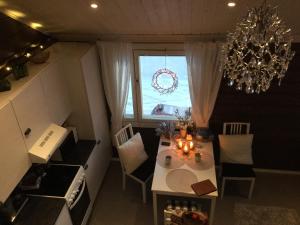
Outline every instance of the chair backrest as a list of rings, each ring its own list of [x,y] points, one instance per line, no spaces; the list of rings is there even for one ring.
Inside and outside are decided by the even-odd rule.
[[[232,142],[234,140],[228,138],[224,139],[226,137],[222,137],[223,141],[223,144],[226,149],[224,153],[224,151],[222,151],[221,144],[220,136],[219,135],[220,147],[220,160],[221,162],[232,163],[231,160],[235,161],[239,164],[247,164],[253,163],[251,154],[252,150],[251,145],[249,148],[244,146],[246,142],[247,144],[250,139],[252,144],[252,140],[251,137],[247,137],[246,135],[245,136],[246,139],[242,139],[243,146],[242,151],[240,151],[241,155],[238,153],[240,152],[235,149],[237,145],[233,146]],[[223,125],[223,135],[237,135],[248,134],[250,133],[250,123],[240,122],[225,122]],[[248,158],[246,158],[247,163],[245,161],[245,157],[247,157],[247,153],[248,154]],[[242,141],[237,136],[238,140]],[[234,143],[236,143],[236,141],[233,142]],[[235,150],[233,151],[234,148]]]
[[[129,123],[121,129],[115,134],[115,139],[116,147],[119,153],[119,148],[122,144],[126,142],[132,137],[133,137],[133,132],[132,125]],[[120,157],[120,160],[123,173],[126,173],[126,170],[122,161]]]
[[[232,135],[237,134],[249,134],[250,130],[250,123],[232,122],[225,122],[223,125],[223,133],[224,135],[228,134]]]
[[[117,146],[116,146],[117,148],[121,145],[126,142],[133,136],[133,131],[132,126],[133,125],[129,124],[127,125],[118,131],[115,135],[115,141]]]

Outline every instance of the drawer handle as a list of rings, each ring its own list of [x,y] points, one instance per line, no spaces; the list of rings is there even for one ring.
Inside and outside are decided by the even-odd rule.
[[[101,140],[98,140],[96,143],[98,146],[101,142]]]
[[[25,136],[28,136],[31,132],[31,128],[27,128],[24,133]]]

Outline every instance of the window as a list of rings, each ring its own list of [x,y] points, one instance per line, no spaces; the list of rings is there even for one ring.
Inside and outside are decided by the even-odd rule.
[[[183,54],[183,52],[173,51],[134,51],[135,65],[135,76],[129,90],[128,100],[126,107],[126,118],[134,118],[139,121],[156,120],[163,120],[174,119],[174,113],[175,109],[184,110],[191,106],[187,70],[186,58]],[[176,89],[172,93],[162,94],[152,86],[153,75],[160,69],[163,69],[166,68],[176,74],[178,85]],[[156,81],[159,86],[165,89],[169,88],[173,85],[174,79],[170,74],[163,73],[157,77]]]

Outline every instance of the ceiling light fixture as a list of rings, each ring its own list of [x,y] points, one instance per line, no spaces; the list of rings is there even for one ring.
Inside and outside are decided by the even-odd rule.
[[[43,25],[39,23],[33,22],[29,24],[31,25],[30,26],[34,29],[37,29],[43,27]]]
[[[5,9],[4,12],[6,15],[14,19],[17,19],[24,18],[26,15],[22,12],[15,10],[9,9]]]
[[[236,3],[234,2],[228,2],[227,5],[229,7],[235,7],[236,5]]]
[[[94,2],[90,4],[90,7],[94,9],[97,9],[98,8],[98,4]]]
[[[27,52],[26,54],[25,52],[25,57],[29,58],[30,57],[32,56],[31,53]]]
[[[224,77],[229,79],[228,85],[232,87],[235,83],[237,90],[244,90],[248,93],[257,93],[264,92],[268,90],[274,77],[279,80],[278,84],[280,85],[282,80],[295,53],[291,49],[291,44],[292,40],[291,33],[291,29],[286,27],[282,21],[278,16],[276,7],[267,6],[266,1],[259,7],[250,9],[247,16],[239,23],[237,24],[234,32],[227,35],[227,41],[223,47],[224,59]]]

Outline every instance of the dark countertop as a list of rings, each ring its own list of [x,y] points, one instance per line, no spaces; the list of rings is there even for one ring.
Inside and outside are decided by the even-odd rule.
[[[85,166],[86,162],[87,164],[88,159],[94,148],[96,144],[96,141],[94,140],[79,140],[76,144],[74,148],[70,150],[63,153],[62,154],[63,159],[63,163],[79,165]]]
[[[77,144],[75,142],[70,145],[64,146],[63,151],[61,148],[61,152],[62,160],[63,161],[51,160],[51,163],[59,164],[63,164],[80,165],[85,166],[96,144],[96,140],[78,140]]]
[[[19,214],[14,222],[15,225],[54,225],[62,209],[65,204],[65,199],[61,198],[34,197],[30,196],[29,195],[29,200]]]

